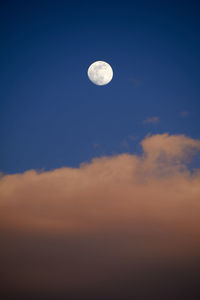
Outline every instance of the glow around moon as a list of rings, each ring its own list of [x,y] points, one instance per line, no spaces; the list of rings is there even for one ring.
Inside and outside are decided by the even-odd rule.
[[[107,63],[103,61],[97,61],[90,65],[90,66],[88,69],[88,76],[89,78],[94,84],[99,85],[105,85],[109,83],[112,80],[113,76],[113,71],[110,65]]]

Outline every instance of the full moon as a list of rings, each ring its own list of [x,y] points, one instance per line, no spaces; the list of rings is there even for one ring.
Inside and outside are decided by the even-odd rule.
[[[110,65],[107,63],[103,61],[97,61],[93,63],[92,63],[88,69],[88,76],[89,78],[94,84],[99,85],[105,85],[109,83],[112,80],[113,76],[113,71]]]

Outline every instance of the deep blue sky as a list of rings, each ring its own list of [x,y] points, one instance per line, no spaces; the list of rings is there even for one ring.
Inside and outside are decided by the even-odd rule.
[[[0,16],[3,30],[0,54],[1,64],[0,117],[0,138],[1,142],[0,157],[0,170],[6,173],[21,172],[30,169],[49,169],[65,166],[75,166],[96,156],[139,151],[138,142],[148,134],[168,132],[172,134],[185,134],[193,138],[200,138],[200,84],[200,22],[199,17],[200,5],[197,1],[62,1],[1,1]],[[100,87],[94,85],[88,80],[87,69],[95,60],[104,60],[112,65],[114,76],[112,82],[106,86]],[[161,118],[157,124],[145,122],[144,120],[153,117]]]

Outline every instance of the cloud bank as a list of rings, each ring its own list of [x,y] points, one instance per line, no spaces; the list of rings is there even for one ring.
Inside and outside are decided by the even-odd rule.
[[[197,281],[200,262],[200,169],[191,169],[189,165],[192,159],[200,150],[200,141],[181,135],[160,134],[162,135],[147,136],[141,143],[143,151],[141,155],[120,154],[116,156],[96,158],[90,163],[82,163],[78,169],[65,167],[47,172],[40,172],[33,170],[20,174],[2,176],[0,180],[0,233],[1,237],[0,262],[3,273],[1,293],[10,299],[26,298],[33,299],[80,299],[160,299],[173,299],[197,299],[198,285]]]

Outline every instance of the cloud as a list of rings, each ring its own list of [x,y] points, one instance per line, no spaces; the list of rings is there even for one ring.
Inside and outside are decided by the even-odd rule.
[[[128,139],[132,141],[135,141],[139,138],[136,136],[132,135],[128,135]]]
[[[147,118],[142,122],[145,124],[155,124],[159,122],[160,120],[160,118],[156,116],[154,117]]]
[[[134,84],[134,86],[138,87],[142,84],[141,80],[137,79],[139,78],[132,77],[128,79],[130,80],[129,81]]]
[[[125,139],[121,142],[120,147],[125,149],[128,150],[129,149],[129,145],[126,139]]]
[[[99,145],[98,143],[94,143],[93,146],[94,149],[96,149],[100,146]]]
[[[200,151],[200,141],[181,135],[160,134],[162,135],[147,136],[141,143],[144,152],[140,155],[124,154],[93,159],[91,163],[82,163],[79,168],[65,167],[47,172],[29,171],[22,174],[5,175],[0,178],[0,231],[1,239],[0,260],[2,275],[2,294],[7,295],[14,293],[16,299],[20,298],[22,294],[31,299],[39,299],[37,295],[44,295],[48,299],[126,299],[158,299],[158,295],[164,299],[172,299],[172,295],[185,294],[180,299],[188,299],[187,290],[195,289],[195,275],[199,266],[200,240],[200,169],[191,171],[188,165],[193,157]],[[165,296],[167,288],[169,298]]]
[[[180,114],[181,117],[185,118],[189,116],[190,114],[190,112],[188,111],[181,111]]]

